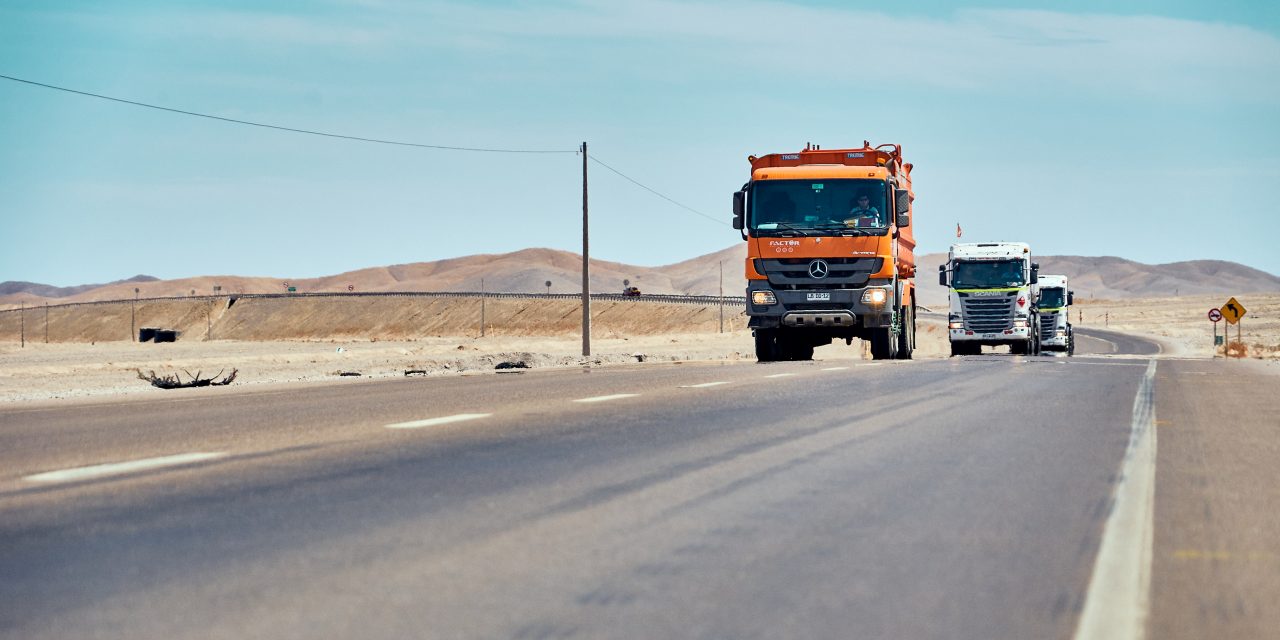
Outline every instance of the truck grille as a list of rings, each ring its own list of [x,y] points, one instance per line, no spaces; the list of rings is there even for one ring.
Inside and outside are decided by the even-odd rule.
[[[1042,340],[1048,340],[1054,338],[1055,328],[1055,314],[1040,314],[1040,332]]]
[[[776,289],[855,289],[865,286],[871,275],[879,271],[884,263],[882,258],[834,258],[820,258],[828,264],[829,272],[825,278],[816,279],[809,275],[809,266],[816,258],[756,259],[756,270],[767,276],[770,284]]]
[[[996,296],[972,297],[961,293],[961,302],[964,319],[965,329],[980,333],[997,333],[1013,327],[1013,309],[1016,297],[1016,292],[1011,292],[1007,295]]]

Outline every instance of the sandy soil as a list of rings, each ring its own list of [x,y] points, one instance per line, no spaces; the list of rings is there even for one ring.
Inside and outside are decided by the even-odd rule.
[[[1208,309],[1221,307],[1231,296],[1217,295],[1133,300],[1082,300],[1078,298],[1072,312],[1072,322],[1078,326],[1119,331],[1152,336],[1164,343],[1171,355],[1209,358],[1216,354],[1213,344],[1214,326],[1207,318]],[[1244,345],[1249,359],[1280,360],[1280,294],[1236,296],[1248,311],[1239,326],[1240,340]],[[1229,325],[1224,321],[1218,323],[1218,334],[1224,333]],[[1230,327],[1230,340],[1237,341],[1237,326]],[[1222,356],[1222,348],[1218,347],[1217,355]]]
[[[409,300],[397,305],[376,305],[364,310],[378,319],[353,322],[350,309],[339,312],[313,301],[289,314],[269,304],[207,319],[202,310],[168,308],[169,317],[187,327],[188,333],[176,343],[161,344],[109,341],[44,343],[42,333],[29,334],[26,346],[0,335],[0,404],[121,395],[163,396],[167,392],[137,378],[137,371],[168,375],[183,371],[207,377],[237,369],[236,386],[339,381],[344,373],[358,373],[361,379],[403,377],[408,370],[429,376],[492,374],[500,363],[516,363],[532,369],[709,360],[754,361],[752,338],[740,313],[729,318],[726,333],[718,333],[718,310],[701,307],[654,305],[616,305],[598,309],[591,358],[581,357],[581,337],[575,330],[575,305],[490,304],[492,324],[483,338],[477,335],[474,302],[466,301],[450,312],[430,302]],[[1153,336],[1165,344],[1168,357],[1213,357],[1212,324],[1204,317],[1207,309],[1225,302],[1217,297],[1119,301],[1078,301],[1072,321],[1079,325]],[[1250,356],[1267,369],[1280,369],[1280,294],[1239,300],[1249,309],[1240,333]],[[81,341],[104,331],[117,336],[118,326],[129,321],[128,309],[122,306],[106,316],[82,317],[57,329]],[[945,358],[949,351],[940,317],[920,318],[916,358]],[[830,361],[868,359],[865,345],[856,340],[851,347],[841,342],[815,350],[816,360]],[[203,329],[212,322],[215,340],[205,340]],[[216,339],[223,334],[239,335],[239,339]],[[432,322],[422,323],[427,311]],[[324,333],[340,337],[316,337]]]
[[[751,331],[742,328],[721,334],[715,331],[593,338],[591,358],[581,356],[581,335],[545,336],[428,337],[410,340],[194,340],[163,344],[118,341],[90,343],[0,343],[0,403],[23,402],[140,394],[161,397],[167,392],[137,378],[138,370],[163,376],[183,372],[184,380],[194,373],[206,378],[236,370],[235,386],[336,381],[356,372],[361,379],[401,377],[407,375],[474,375],[495,373],[502,362],[535,369],[645,363],[650,364],[695,361],[755,361]],[[922,319],[918,329],[918,358],[942,358],[948,353],[941,321]],[[869,353],[859,340],[850,346],[840,342],[816,350],[814,359],[829,361],[869,359]]]

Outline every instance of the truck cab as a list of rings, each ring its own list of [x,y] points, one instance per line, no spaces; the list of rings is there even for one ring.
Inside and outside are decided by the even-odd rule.
[[[980,354],[983,346],[1009,346],[1012,353],[1022,355],[1037,355],[1040,349],[1039,317],[1036,311],[1036,292],[1039,265],[1032,262],[1029,244],[1016,242],[954,244],[950,247],[947,264],[939,265],[939,283],[949,289],[948,334],[952,356]]]
[[[1069,307],[1073,304],[1074,292],[1068,288],[1068,277],[1064,275],[1040,275],[1038,283],[1038,297],[1037,306],[1039,315],[1041,346],[1042,350],[1062,352],[1069,356],[1074,355],[1074,338],[1072,326],[1070,322]]]

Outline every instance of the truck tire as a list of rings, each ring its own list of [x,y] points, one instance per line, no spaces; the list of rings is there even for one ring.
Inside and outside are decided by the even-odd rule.
[[[1068,344],[1066,354],[1069,357],[1074,355],[1075,346],[1074,337],[1074,333],[1069,333],[1068,338]]]
[[[780,331],[777,336],[779,359],[789,361],[804,361],[811,360],[814,352],[814,346],[811,341],[811,336],[784,331]]]
[[[790,345],[789,354],[789,360],[798,361],[807,361],[812,360],[814,351],[814,345],[805,345],[794,343]]]
[[[778,337],[776,330],[764,329],[755,329],[755,351],[759,362],[770,362],[782,359]]]
[[[915,343],[915,318],[913,308],[903,307],[900,316],[902,318],[900,332],[898,336],[898,347],[896,357],[899,359],[908,360],[912,359]]]
[[[880,329],[872,329],[870,341],[872,357],[873,360],[884,360],[897,358],[897,339],[892,333],[892,327],[885,327]]]

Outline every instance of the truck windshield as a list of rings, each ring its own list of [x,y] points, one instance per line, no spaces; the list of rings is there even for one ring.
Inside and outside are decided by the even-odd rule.
[[[1061,308],[1065,306],[1066,297],[1063,289],[1058,287],[1044,288],[1040,289],[1039,306],[1040,309],[1052,309]]]
[[[1022,260],[989,260],[991,261],[956,262],[953,268],[952,281],[952,289],[967,289],[1013,287],[1019,287],[1025,284]]]
[[[809,180],[761,180],[752,185],[749,230],[766,235],[776,234],[787,235],[809,232],[829,233],[840,232],[883,234],[888,223],[885,182],[880,180],[858,179],[813,179]]]

